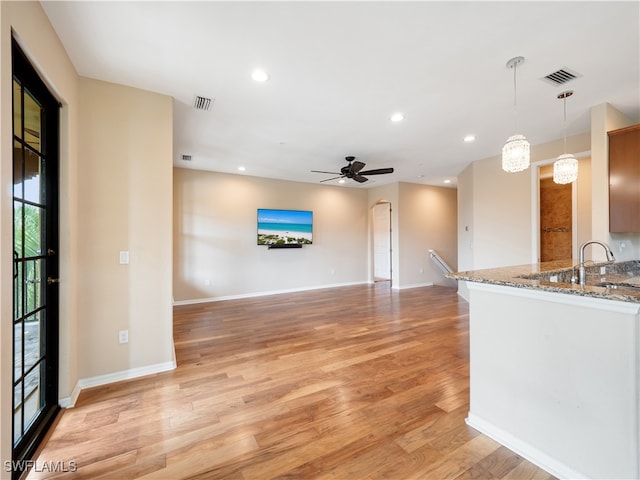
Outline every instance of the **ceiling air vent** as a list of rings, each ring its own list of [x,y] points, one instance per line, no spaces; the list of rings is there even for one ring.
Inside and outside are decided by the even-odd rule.
[[[208,98],[200,96],[196,96],[194,100],[193,107],[197,110],[204,110],[206,111],[210,109],[213,102],[212,98]]]
[[[183,154],[181,157],[183,161],[190,161],[192,160],[192,156],[190,155]]]
[[[583,76],[573,71],[572,71],[565,67],[564,67],[546,76],[542,79],[555,86],[563,85],[570,81],[574,79]]]

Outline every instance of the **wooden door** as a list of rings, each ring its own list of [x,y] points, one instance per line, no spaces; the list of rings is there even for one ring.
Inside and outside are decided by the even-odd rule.
[[[562,185],[554,183],[552,176],[552,166],[544,166],[540,170],[540,261],[544,262],[549,261],[572,259],[572,184],[566,184]]]

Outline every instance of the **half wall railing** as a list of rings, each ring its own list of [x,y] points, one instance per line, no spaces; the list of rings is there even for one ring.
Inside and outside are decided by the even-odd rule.
[[[429,255],[431,259],[445,274],[455,272],[438,253],[434,249],[429,249]]]

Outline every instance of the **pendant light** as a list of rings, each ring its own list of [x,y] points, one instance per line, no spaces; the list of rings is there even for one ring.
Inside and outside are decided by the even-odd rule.
[[[578,175],[578,160],[571,154],[566,154],[566,99],[572,95],[573,91],[569,90],[558,94],[557,98],[563,100],[564,106],[564,124],[563,128],[564,148],[564,154],[560,155],[554,163],[553,168],[553,179],[556,184],[566,184],[571,183],[577,179]]]
[[[508,138],[502,150],[502,169],[507,172],[513,173],[522,171],[528,168],[530,163],[530,145],[523,134],[515,134]],[[514,70],[514,118],[515,119],[517,86],[516,83],[516,71],[518,66],[524,63],[524,57],[520,56],[511,59],[507,62],[506,67]],[[514,120],[514,130],[518,123]]]

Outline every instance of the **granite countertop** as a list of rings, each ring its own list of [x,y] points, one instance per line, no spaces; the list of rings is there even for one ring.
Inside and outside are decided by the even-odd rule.
[[[546,291],[558,293],[584,296],[636,303],[640,303],[640,260],[615,263],[599,263],[585,262],[586,278],[586,285],[582,286],[576,283],[572,283],[572,279],[577,278],[578,268],[578,262],[573,259],[535,264],[457,272],[447,275],[450,278],[467,281]],[[601,283],[614,284],[608,287],[600,286]]]

